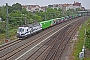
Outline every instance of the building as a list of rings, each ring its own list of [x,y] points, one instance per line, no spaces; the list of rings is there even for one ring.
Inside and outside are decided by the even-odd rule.
[[[73,4],[63,4],[63,10],[66,11],[70,9],[74,9]]]
[[[46,12],[45,11],[46,6],[40,8],[42,9],[40,11]]]
[[[32,12],[36,12],[45,11],[45,7],[41,7],[38,5],[22,5],[22,8],[26,8],[26,10]]]
[[[82,8],[84,10],[84,8],[83,8],[82,7],[81,3],[77,2],[74,1],[74,4],[67,4],[69,3],[65,4],[58,4],[48,5],[48,7],[50,7],[54,9],[54,8],[59,9],[60,8],[64,10],[62,11],[68,11],[66,10],[72,9],[76,10],[78,8],[82,10]]]
[[[75,0],[73,5],[74,9],[78,8],[82,9],[82,7],[81,3],[77,2],[75,2]]]
[[[67,4],[69,3],[65,4],[58,4],[48,5],[48,7],[51,7],[53,9],[59,9],[59,8],[63,10],[64,11],[68,11],[66,10],[72,9],[76,10],[78,8],[81,10],[85,10],[84,6],[83,8],[81,4],[81,3],[73,1],[75,2],[72,4]],[[26,8],[27,11],[34,12],[38,12],[42,11],[45,12],[45,6],[43,7],[38,6],[40,5],[24,5],[21,7]]]
[[[59,9],[59,8],[62,9],[63,8],[62,4],[54,4],[52,5],[48,5],[48,7],[51,7],[52,9],[56,9],[54,8]]]
[[[63,7],[65,7],[64,11],[65,10],[66,11],[70,9],[72,9],[76,10],[78,7],[81,11],[82,10],[82,6],[81,3],[77,2],[74,1],[74,4],[63,4]]]
[[[83,6],[81,10],[85,11],[85,8]]]

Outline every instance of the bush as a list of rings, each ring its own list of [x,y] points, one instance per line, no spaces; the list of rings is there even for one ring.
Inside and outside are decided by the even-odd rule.
[[[4,28],[0,28],[0,33],[5,33],[5,29]]]

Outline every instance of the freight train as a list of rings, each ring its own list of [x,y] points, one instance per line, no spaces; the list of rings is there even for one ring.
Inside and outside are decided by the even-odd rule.
[[[24,39],[32,35],[37,33],[38,32],[47,28],[53,26],[57,24],[59,24],[72,19],[76,18],[81,17],[81,14],[74,14],[76,15],[72,15],[59,18],[52,19],[45,21],[35,23],[31,24],[26,25],[28,26],[18,27],[17,34],[17,38],[22,39]]]

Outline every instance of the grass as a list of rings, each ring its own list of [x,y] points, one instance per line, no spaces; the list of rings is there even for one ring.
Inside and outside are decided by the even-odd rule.
[[[11,33],[10,36],[10,40],[12,40],[16,39],[17,29],[13,29],[9,32]]]
[[[9,35],[10,40],[12,40],[16,39],[16,33],[17,29],[12,29],[10,30],[8,35]],[[0,45],[4,43],[5,43],[6,35],[5,33],[1,34],[0,35]]]
[[[5,34],[0,34],[0,45],[4,43]]]
[[[84,24],[83,22],[81,29],[79,29],[79,33],[78,40],[75,44],[74,50],[72,55],[74,56],[74,60],[81,60],[79,58],[79,54],[82,50],[82,49],[84,42],[84,37],[86,25],[88,22],[89,20],[90,22],[90,19],[88,19]],[[85,58],[86,60],[90,60],[90,58]]]
[[[78,57],[80,52],[81,52],[84,40],[84,26],[82,24],[82,28],[79,30],[80,34],[79,32],[78,40],[75,44],[74,52],[73,55],[75,56],[75,60],[79,60],[79,58]]]
[[[90,60],[90,57],[86,58],[83,60]]]

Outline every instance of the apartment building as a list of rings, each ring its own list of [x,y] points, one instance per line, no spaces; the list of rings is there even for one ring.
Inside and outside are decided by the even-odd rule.
[[[65,4],[55,4],[49,5],[46,7],[51,7],[52,9],[57,8],[55,9],[59,9],[59,8],[63,10],[64,11],[68,11],[66,10],[72,9],[76,10],[78,8],[82,9],[80,10],[85,10],[84,6],[83,8],[81,4],[81,3],[73,1],[75,2],[72,4],[67,4],[69,3]],[[38,5],[22,5],[22,8],[26,8],[27,11],[34,12],[38,12],[42,11],[45,12],[45,7],[47,6],[41,7]]]
[[[76,9],[79,8],[81,9],[85,7],[82,7],[81,3],[77,2],[74,1],[74,3],[73,4],[69,4],[67,3],[67,4],[53,4],[53,5],[48,5],[48,7],[50,7],[54,9],[55,8],[59,9],[60,8],[63,9],[65,11],[69,10],[69,9],[74,9],[74,10]],[[84,9],[83,10],[84,10]]]
[[[22,8],[26,8],[27,11],[34,12],[45,11],[45,7],[41,7],[38,5],[22,5]]]

